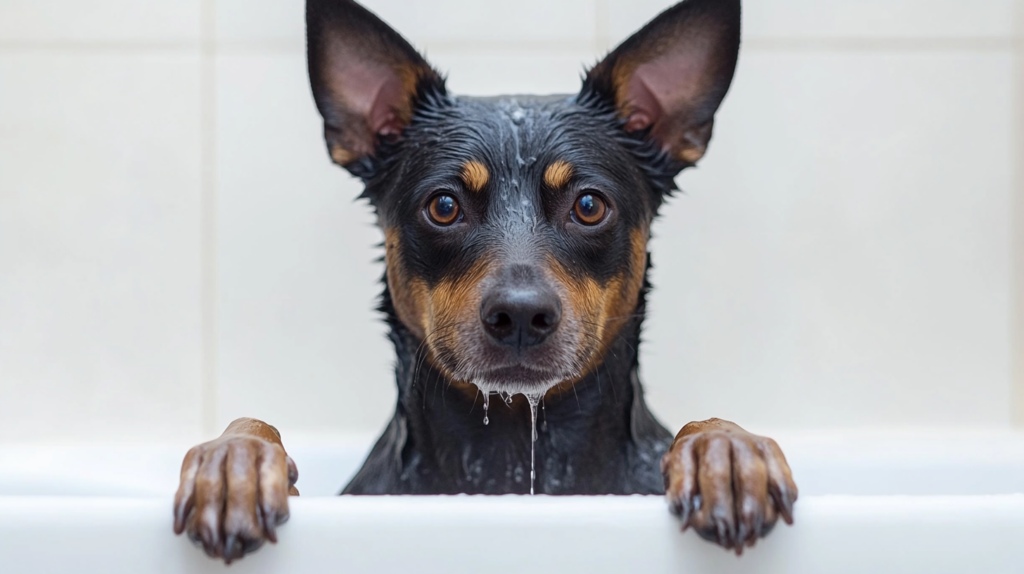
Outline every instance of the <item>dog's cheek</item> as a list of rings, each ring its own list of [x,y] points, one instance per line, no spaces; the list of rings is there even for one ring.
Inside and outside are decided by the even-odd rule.
[[[633,316],[636,311],[645,276],[647,260],[647,247],[648,231],[646,227],[641,227],[632,230],[630,234],[630,248],[629,267],[616,277],[607,285],[605,301],[605,338],[609,339],[615,336],[619,331]],[[610,344],[610,340],[602,340],[602,344],[605,348]]]
[[[483,258],[472,266],[467,272],[456,277],[444,279],[427,292],[429,301],[425,322],[428,344],[435,356],[452,354],[456,357],[467,357],[472,355],[468,350],[472,345],[474,334],[480,330],[474,327],[479,323],[479,310],[481,302],[481,284],[490,271],[491,266],[487,258]],[[447,353],[439,353],[442,346]]]
[[[630,253],[627,267],[602,285],[590,277],[577,278],[572,275],[556,260],[551,260],[550,269],[557,280],[564,286],[573,316],[578,319],[574,323],[579,332],[577,354],[586,364],[581,374],[586,374],[603,359],[603,355],[623,327],[635,313],[643,283],[647,259],[646,247],[648,234],[646,228],[637,228],[630,233]]]
[[[574,338],[577,342],[576,356],[589,363],[598,348],[597,341],[601,341],[605,330],[604,325],[605,289],[589,276],[579,277],[574,276],[559,262],[552,258],[549,263],[551,273],[562,287],[565,297],[568,301],[569,314],[574,320],[565,322],[565,327],[577,329],[578,333]]]
[[[385,236],[385,254],[387,283],[393,306],[398,319],[417,337],[421,340],[425,338],[427,331],[427,313],[429,297],[428,288],[423,280],[409,276],[401,262],[400,239],[399,232],[392,227],[384,230]]]

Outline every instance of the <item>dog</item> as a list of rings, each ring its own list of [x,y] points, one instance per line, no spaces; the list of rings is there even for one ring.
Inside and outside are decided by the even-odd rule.
[[[342,494],[664,494],[683,527],[738,554],[767,534],[780,519],[791,525],[798,491],[783,453],[775,442],[718,419],[689,423],[673,436],[648,410],[638,376],[638,344],[646,306],[649,228],[663,201],[675,190],[674,176],[703,157],[711,137],[714,116],[732,81],[740,44],[740,0],[685,0],[663,12],[587,72],[575,96],[467,98],[449,95],[444,77],[392,28],[352,0],[307,0],[308,71],[330,158],[362,181],[385,238],[385,280],[380,306],[396,351],[397,406],[389,425]],[[174,533],[185,533],[211,556],[230,562],[276,538],[276,527],[288,518],[288,494],[296,495],[298,472],[274,426],[251,418],[234,421],[220,438],[191,449],[184,460],[174,506]]]

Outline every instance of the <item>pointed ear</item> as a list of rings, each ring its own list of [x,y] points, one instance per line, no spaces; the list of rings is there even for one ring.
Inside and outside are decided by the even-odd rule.
[[[427,88],[445,94],[444,80],[406,40],[376,16],[355,2],[348,0],[307,0],[307,47],[309,74],[314,97],[324,123],[325,138],[331,158],[340,165],[349,166],[362,159],[373,155],[381,139],[396,140],[411,121],[417,95]]]
[[[712,133],[714,115],[729,88],[737,61],[740,39],[740,0],[685,0],[665,11],[614,50],[586,75],[582,96],[594,93],[611,101],[625,120],[624,128],[632,133],[650,128],[649,136],[674,158],[690,166],[703,156]]]

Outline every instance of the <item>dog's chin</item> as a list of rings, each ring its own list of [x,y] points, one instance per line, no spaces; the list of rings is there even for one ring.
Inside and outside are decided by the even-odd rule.
[[[537,395],[542,395],[551,388],[570,377],[570,375],[543,370],[525,366],[519,365],[489,369],[467,379],[474,384],[483,392],[492,392],[512,394]]]

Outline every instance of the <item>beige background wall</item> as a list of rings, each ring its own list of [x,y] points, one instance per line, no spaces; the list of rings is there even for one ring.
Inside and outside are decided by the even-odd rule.
[[[378,289],[380,236],[365,205],[354,201],[360,185],[327,161],[305,75],[302,0],[0,0],[0,441],[159,439],[208,436],[239,415],[261,416],[291,434],[376,432],[392,409],[391,352],[372,307]],[[701,167],[678,178],[685,193],[671,202],[655,229],[653,300],[642,365],[651,404],[670,427],[708,416],[730,417],[753,428],[1007,427],[1024,415],[1024,205],[1021,9],[1014,0],[747,0],[744,44],[736,81],[720,113],[715,140]],[[655,0],[459,1],[374,0],[366,2],[448,73],[454,93],[575,92],[582,69],[669,3]]]

